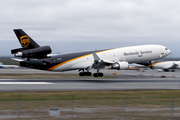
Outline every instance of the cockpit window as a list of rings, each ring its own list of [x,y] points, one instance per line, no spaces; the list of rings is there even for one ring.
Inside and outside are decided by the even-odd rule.
[[[168,50],[168,48],[165,48],[165,50]]]

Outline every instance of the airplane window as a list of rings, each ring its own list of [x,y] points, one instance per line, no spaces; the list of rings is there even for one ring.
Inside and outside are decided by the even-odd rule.
[[[168,50],[168,48],[165,48],[165,50]]]

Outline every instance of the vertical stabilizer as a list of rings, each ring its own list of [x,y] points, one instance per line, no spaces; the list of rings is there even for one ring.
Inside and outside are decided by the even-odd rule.
[[[14,31],[20,43],[23,48],[30,49],[40,47],[34,40],[21,29],[14,29]]]
[[[15,57],[28,58],[28,60],[31,58],[47,58],[47,54],[50,54],[52,51],[50,46],[40,46],[28,35],[21,29],[14,29],[14,31],[22,47],[23,48],[19,48],[11,50],[11,54],[14,54]]]

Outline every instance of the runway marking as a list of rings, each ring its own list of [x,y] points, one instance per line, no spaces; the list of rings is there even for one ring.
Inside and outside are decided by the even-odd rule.
[[[34,85],[39,84],[53,84],[55,83],[45,82],[0,82],[0,84],[36,84]]]

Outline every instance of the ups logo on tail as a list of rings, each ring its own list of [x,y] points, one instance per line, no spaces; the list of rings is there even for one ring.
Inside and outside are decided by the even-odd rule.
[[[25,47],[29,45],[30,43],[29,36],[21,36],[20,38],[20,42],[23,47]]]

